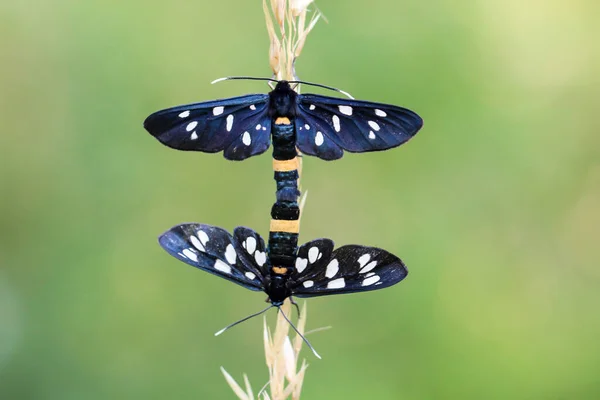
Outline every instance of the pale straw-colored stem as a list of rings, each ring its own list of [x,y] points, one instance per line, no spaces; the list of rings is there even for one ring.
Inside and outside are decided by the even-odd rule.
[[[308,7],[314,0],[263,0],[263,9],[270,41],[269,52],[269,64],[276,80],[297,80],[295,73],[295,62],[302,52],[307,37],[321,16],[319,11],[309,11]],[[269,371],[269,383],[257,394],[257,398],[264,400],[284,400],[290,398],[294,400],[300,399],[303,381],[308,364],[304,358],[298,368],[299,354],[305,341],[297,333],[293,340],[289,337],[290,325],[278,311],[275,331],[271,332],[264,317],[263,337],[266,363]],[[247,377],[244,373],[244,389],[221,367],[224,377],[238,398],[242,400],[255,400]],[[300,333],[304,336],[307,316],[307,305],[303,303],[296,327]],[[281,311],[291,319],[294,311],[288,298],[281,307]],[[306,201],[306,193],[300,198],[300,218]],[[302,170],[302,158],[299,156],[298,171],[300,177]],[[297,185],[300,189],[300,178]]]
[[[267,30],[270,39],[269,56],[269,61],[274,77],[279,80],[297,80],[294,65],[296,60],[300,55],[304,47],[308,35],[321,17],[319,10],[311,11],[307,8],[313,0],[270,0],[270,8],[266,0],[263,0],[263,10],[265,15]]]
[[[290,398],[296,400],[300,398],[305,372],[308,367],[306,360],[302,360],[300,367],[298,367],[299,355],[304,342],[298,334],[290,340],[290,325],[279,312],[273,334],[266,323],[266,316],[263,320],[263,336],[265,359],[269,374],[269,382],[257,395],[258,399],[284,400]],[[242,400],[255,400],[247,375],[243,375],[245,389],[239,383],[222,367],[220,368],[227,382],[237,397]],[[297,329],[304,336],[307,311],[306,302],[302,306],[300,315],[297,321]],[[293,312],[289,298],[281,307],[281,311],[289,315]],[[266,390],[267,385],[269,390]]]

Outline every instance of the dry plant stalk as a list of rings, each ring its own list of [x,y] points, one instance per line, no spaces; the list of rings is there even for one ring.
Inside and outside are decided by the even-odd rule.
[[[257,399],[268,400],[284,400],[290,397],[294,400],[299,400],[305,373],[308,365],[304,359],[298,369],[299,354],[303,344],[302,338],[297,334],[292,343],[288,334],[290,327],[288,323],[282,316],[278,314],[275,332],[271,333],[266,321],[266,316],[263,320],[263,336],[266,362],[269,372],[269,381],[257,395]],[[222,372],[227,382],[240,400],[255,400],[250,383],[246,374],[243,375],[245,388],[241,387],[222,366]],[[304,303],[298,320],[297,329],[304,336],[307,311],[306,303]],[[291,304],[288,298],[280,310],[290,316]],[[269,385],[270,395],[266,389]]]
[[[300,398],[300,394],[304,377],[304,373],[308,365],[304,359],[299,370],[298,367],[299,354],[304,340],[297,334],[293,344],[288,335],[290,327],[287,321],[280,314],[278,317],[274,334],[272,334],[266,323],[266,317],[263,321],[264,331],[264,342],[266,362],[269,370],[269,384],[271,393],[270,397],[265,391],[262,399],[284,400],[291,396],[295,400]],[[306,303],[304,303],[298,322],[298,329],[304,336],[304,332],[307,310]],[[286,315],[290,315],[291,305],[288,299],[281,308]]]
[[[269,62],[275,78],[279,80],[296,80],[294,64],[301,53],[308,35],[322,16],[319,11],[309,11],[308,7],[314,0],[270,0],[270,10],[267,0],[263,0],[263,10],[265,15],[268,34],[270,39],[269,56]]]
[[[301,53],[308,35],[321,17],[320,11],[309,12],[308,7],[314,0],[263,0],[263,9],[270,41],[269,54],[269,63],[276,80],[297,80],[294,63]],[[257,399],[268,400],[284,400],[290,397],[294,400],[299,400],[305,373],[308,366],[307,362],[303,359],[298,369],[299,356],[304,340],[297,334],[292,342],[289,336],[290,325],[279,312],[274,333],[268,328],[265,316],[263,320],[264,329],[263,334],[266,362],[269,372],[269,381],[257,395]],[[223,367],[220,368],[227,382],[240,400],[255,400],[247,375],[243,375],[245,389],[240,386]],[[307,313],[307,306],[304,302],[297,323],[297,330],[304,336]],[[287,298],[280,310],[286,315],[291,316],[291,301]],[[306,192],[300,200],[300,219],[306,199]],[[298,163],[298,170],[300,177],[302,168],[301,157],[297,157]],[[270,394],[265,390],[269,386]],[[300,178],[297,185],[300,189]]]

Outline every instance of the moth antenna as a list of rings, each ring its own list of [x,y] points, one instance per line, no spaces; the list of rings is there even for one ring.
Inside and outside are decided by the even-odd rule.
[[[211,82],[211,84],[213,84],[224,81],[229,80],[254,80],[263,81],[274,82],[278,82],[278,80],[271,78],[256,77],[242,76],[231,76],[227,77],[219,78]]]
[[[270,305],[270,306],[259,312],[252,314],[248,316],[229,325],[215,333],[214,335],[217,336],[221,334],[227,330],[247,320],[262,314],[271,308],[275,306],[274,305]]]
[[[322,358],[316,351],[310,343],[298,330],[281,309],[282,308],[278,307],[278,310],[290,325],[293,329],[303,340],[311,350],[318,359],[322,359]]]
[[[297,80],[293,81],[289,81],[289,83],[304,84],[311,86],[319,87],[338,92],[346,96],[351,99],[354,99],[353,95],[352,97],[348,92],[330,86],[314,83]]]

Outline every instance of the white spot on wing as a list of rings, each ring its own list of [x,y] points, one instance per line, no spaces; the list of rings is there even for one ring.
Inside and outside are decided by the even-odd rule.
[[[234,115],[232,114],[231,114],[227,116],[226,121],[226,129],[229,133],[231,131],[233,124],[234,119]]]
[[[320,253],[319,249],[315,246],[314,246],[310,248],[308,252],[308,259],[311,264],[315,262],[319,258]]]
[[[333,121],[334,128],[336,132],[340,132],[340,128],[341,129],[339,117],[336,115],[335,114],[332,118],[332,123]]]
[[[249,132],[245,131],[242,137],[242,141],[244,145],[249,146],[251,143],[251,137],[249,133]]]
[[[388,114],[384,111],[379,109],[375,109],[375,114],[378,116],[382,117],[386,117],[387,115]]]
[[[316,108],[315,105],[311,104],[309,107],[309,110],[314,110]]]
[[[263,131],[266,131],[267,129],[266,125],[265,127],[264,125],[262,128]]]
[[[363,280],[362,285],[363,286],[368,286],[373,284],[379,281],[380,280],[380,276],[378,275],[374,275],[372,276],[367,278]]]
[[[231,266],[218,259],[215,261],[214,268],[217,270],[223,272],[227,274],[231,274]]]
[[[235,264],[236,262],[236,253],[234,248],[232,244],[228,244],[226,248],[225,255],[225,257],[228,263],[231,264]]]
[[[253,280],[257,277],[256,276],[254,273],[250,272],[246,272],[245,275],[248,279]]]
[[[352,115],[353,110],[351,106],[339,105],[338,107],[340,112],[343,114],[350,116]]]
[[[362,274],[366,273],[370,271],[376,267],[377,263],[376,261],[371,261],[371,262],[367,264],[363,267],[360,269],[359,273]]]
[[[368,135],[369,139],[371,139],[372,140],[376,138],[376,136],[373,131],[369,131],[369,137]]]
[[[261,128],[261,124],[257,124],[255,128],[256,130],[260,130]]]
[[[298,257],[296,260],[295,265],[295,267],[298,273],[299,273],[303,272],[306,268],[308,264],[308,261],[309,260]]]
[[[256,110],[256,106],[255,105],[251,105],[248,107],[252,110]]]
[[[209,240],[209,238],[207,234],[204,231],[200,230],[197,233],[197,235],[203,245],[207,245],[206,244]]]
[[[376,274],[374,272],[370,272],[366,274],[365,277],[367,278]]]
[[[315,136],[315,143],[317,146],[321,146],[324,142],[324,138],[321,132],[319,131],[318,131]]]
[[[339,263],[337,259],[332,259],[328,265],[327,264],[325,275],[328,278],[332,278],[338,273],[339,269]]]
[[[328,282],[327,287],[329,289],[335,289],[344,288],[345,286],[345,282],[344,278],[339,278]]]
[[[195,262],[199,261],[198,260],[198,256],[190,249],[184,249],[182,252],[185,256]]]
[[[196,131],[193,131],[190,137],[191,140],[196,140],[198,139],[198,135],[197,135]]]
[[[185,110],[187,111],[184,111],[179,114],[178,113],[178,117],[183,118],[185,118],[189,116],[190,115],[190,111],[189,110]]]
[[[256,248],[256,239],[253,237],[248,237],[244,243],[243,242],[243,247],[247,250],[249,254],[253,254]]]
[[[198,123],[197,121],[191,121],[186,127],[186,131],[190,132],[191,131],[197,127]]]
[[[203,245],[200,241],[196,236],[190,236],[190,238],[189,238],[194,247],[203,252],[205,252],[205,249]]]
[[[310,126],[307,124],[305,124],[304,127],[306,130],[310,130]]]
[[[266,253],[264,252],[256,251],[255,254],[255,259],[258,265],[262,267],[265,264],[266,260]]]
[[[358,258],[358,262],[361,268],[368,262],[369,262],[370,258],[371,258],[370,254],[365,254]]]
[[[379,131],[380,129],[380,128],[379,124],[374,121],[368,121],[368,125],[373,129],[376,131]]]
[[[314,282],[312,280],[308,280],[304,282],[303,281],[303,285],[305,288],[309,288],[313,286],[314,286]]]
[[[213,115],[217,116],[223,113],[224,109],[224,107],[223,106],[213,107]]]

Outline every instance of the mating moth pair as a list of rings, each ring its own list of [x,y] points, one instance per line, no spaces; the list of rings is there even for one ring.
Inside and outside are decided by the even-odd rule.
[[[411,110],[391,105],[311,94],[297,94],[292,86],[301,83],[329,88],[325,86],[296,81],[279,81],[264,79],[277,83],[269,94],[254,94],[169,108],[150,115],[144,122],[145,129],[165,145],[178,150],[222,153],[227,160],[242,160],[265,152],[272,143],[274,176],[277,185],[276,200],[271,211],[271,223],[268,241],[249,228],[237,227],[232,234],[218,227],[194,223],[177,225],[160,236],[159,243],[168,253],[184,262],[252,290],[266,292],[271,306],[256,315],[272,307],[279,308],[287,297],[309,297],[376,290],[396,284],[406,277],[407,269],[399,257],[379,248],[347,244],[336,249],[330,239],[317,239],[298,246],[299,223],[298,152],[328,160],[340,159],[344,152],[365,152],[386,150],[401,145],[413,137],[422,126],[422,119]]]

